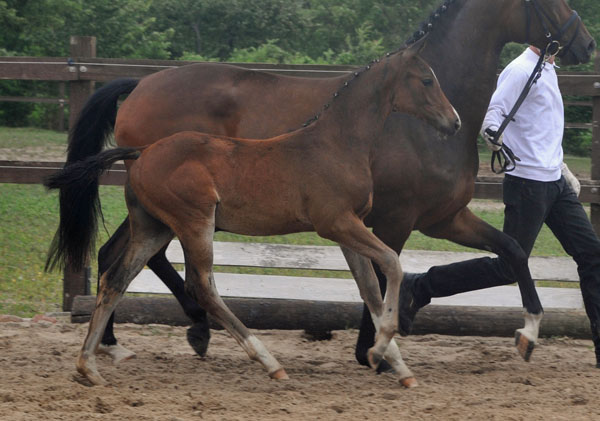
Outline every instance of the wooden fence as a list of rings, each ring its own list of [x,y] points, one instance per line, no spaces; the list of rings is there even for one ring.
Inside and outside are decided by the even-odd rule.
[[[68,85],[68,97],[54,98],[34,98],[0,97],[0,101],[54,102],[69,107],[69,127],[73,124],[85,102],[94,89],[94,82],[104,82],[123,77],[141,78],[158,71],[194,63],[187,61],[96,58],[96,37],[74,37],[70,38],[70,57],[0,57],[0,79],[51,81]],[[575,103],[565,100],[568,105],[593,106],[593,117],[591,122],[581,123],[568,123],[565,127],[593,129],[591,180],[581,180],[582,188],[580,199],[591,205],[591,216],[596,232],[600,233],[600,54],[595,58],[595,73],[559,72],[559,84],[563,95],[591,97],[589,101]],[[59,162],[38,162],[0,161],[0,183],[40,183],[46,176],[62,166]],[[314,77],[338,76],[353,71],[355,66],[262,64],[234,63],[242,67],[295,76]],[[89,273],[76,273],[66,270],[64,280],[63,309],[71,310],[73,296],[89,294]],[[501,199],[501,177],[478,177],[474,197],[486,199]],[[101,180],[102,184],[121,185],[125,180],[123,165],[116,165]]]

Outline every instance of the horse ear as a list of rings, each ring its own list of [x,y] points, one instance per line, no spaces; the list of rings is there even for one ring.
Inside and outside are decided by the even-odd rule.
[[[420,54],[427,44],[427,38],[428,34],[427,34],[411,45],[408,49],[412,54]]]

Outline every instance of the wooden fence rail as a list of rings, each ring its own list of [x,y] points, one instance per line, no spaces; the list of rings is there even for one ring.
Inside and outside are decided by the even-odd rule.
[[[25,98],[21,100],[41,102],[53,101],[69,107],[69,124],[71,127],[94,87],[94,82],[104,82],[123,77],[141,78],[161,70],[192,64],[190,61],[96,58],[96,39],[92,37],[74,37],[70,38],[70,57],[0,57],[0,79],[53,81],[68,84],[68,94],[65,99]],[[568,128],[592,128],[592,151],[591,180],[582,180],[581,200],[591,204],[591,216],[596,232],[600,232],[600,55],[596,56],[594,73],[559,72],[559,84],[563,95],[592,97],[578,105],[593,106],[593,117],[591,122],[569,123]],[[63,163],[0,161],[0,183],[40,183],[44,177],[61,167]],[[315,77],[336,76],[354,71],[356,66],[305,65],[230,63],[247,68],[294,76]],[[76,274],[66,271],[63,304],[64,310],[70,310],[73,297],[90,291],[85,273]],[[479,177],[476,184],[475,198],[501,199],[501,178]],[[124,182],[124,171],[122,166],[117,165],[102,178],[101,183],[117,185]],[[17,101],[16,97],[0,97],[0,100]]]
[[[37,184],[41,184],[45,178],[63,167],[64,162],[44,162],[22,161],[0,161],[0,183]],[[494,176],[479,176],[476,181],[474,197],[478,199],[490,199],[497,200],[502,197],[502,177]],[[580,200],[584,203],[600,203],[600,180],[580,179],[581,187]],[[123,164],[114,164],[100,179],[100,184],[120,186],[124,184],[126,179],[126,171]]]

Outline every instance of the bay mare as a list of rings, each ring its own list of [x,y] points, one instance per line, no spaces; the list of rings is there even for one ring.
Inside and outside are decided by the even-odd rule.
[[[363,224],[363,218],[371,212],[373,193],[370,159],[378,136],[392,110],[412,114],[426,121],[444,133],[452,135],[460,128],[460,118],[444,95],[431,69],[417,54],[417,44],[412,47],[390,55],[359,73],[357,78],[343,90],[316,122],[302,129],[263,141],[250,140],[193,132],[180,132],[152,144],[140,154],[137,148],[113,149],[66,167],[48,182],[49,187],[80,192],[97,185],[101,170],[119,159],[138,159],[131,165],[125,189],[130,222],[130,240],[119,257],[101,277],[96,306],[77,365],[78,371],[95,384],[105,384],[95,365],[95,354],[108,319],[130,283],[152,256],[177,236],[184,250],[186,266],[186,292],[197,300],[237,341],[253,360],[259,361],[274,379],[288,378],[285,370],[263,345],[226,306],[217,292],[212,271],[212,245],[215,229],[246,235],[276,235],[315,230],[320,236],[337,242],[340,246],[377,263],[387,278],[387,292],[383,303],[376,276],[357,278],[357,285],[377,328],[376,343],[368,352],[369,363],[376,370],[384,356],[407,387],[417,383],[403,361],[393,336],[397,330],[399,293],[402,273],[397,253],[382,242]],[[63,237],[65,248],[57,251],[67,261],[78,263],[80,233],[74,232],[75,241]],[[71,203],[71,212],[60,214],[66,225],[95,205],[94,200]]]
[[[444,2],[422,25],[409,42],[428,32],[427,46],[421,53],[434,70],[444,91],[462,117],[463,129],[449,142],[440,142],[438,134],[418,120],[409,116],[394,114],[389,117],[383,132],[375,141],[377,146],[371,164],[374,185],[373,208],[365,221],[386,244],[399,254],[412,230],[419,230],[429,236],[446,239],[470,247],[494,252],[511,263],[523,292],[524,305],[530,314],[540,314],[541,307],[535,297],[524,254],[515,242],[471,213],[467,206],[472,197],[478,165],[476,138],[494,88],[501,49],[508,42],[528,42],[540,48],[546,45],[545,26],[530,8],[528,22],[525,0],[457,0]],[[71,134],[68,159],[70,163],[100,152],[112,127],[116,112],[115,139],[119,146],[141,146],[182,130],[190,130],[253,138],[266,138],[295,129],[318,112],[347,77],[321,79],[286,77],[219,64],[197,64],[158,72],[139,81],[124,79],[105,85],[90,98]],[[205,312],[184,293],[183,281],[166,259],[163,248],[147,264],[173,292],[194,324],[188,332],[188,341],[201,356],[206,352],[209,336]],[[573,26],[560,38],[564,46],[575,35],[571,47],[562,51],[559,58],[562,64],[574,64],[588,61],[596,45],[582,23],[577,30]],[[129,237],[128,224],[126,220],[99,252],[99,273],[103,273],[120,254]],[[365,311],[356,350],[358,362],[368,364],[366,352],[373,342],[373,328],[368,311]],[[539,4],[556,23],[567,22],[572,12],[564,0],[538,0]],[[119,346],[113,334],[111,318],[99,349],[110,353],[117,362],[135,354]],[[358,258],[347,255],[355,277],[369,272],[371,268]],[[117,112],[117,97],[130,93]],[[377,269],[383,291],[385,287],[384,277]],[[535,327],[529,338],[533,343],[537,335]],[[558,31],[550,25],[550,31],[556,35]]]

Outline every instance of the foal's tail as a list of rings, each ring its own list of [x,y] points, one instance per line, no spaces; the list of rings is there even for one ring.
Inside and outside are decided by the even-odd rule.
[[[59,227],[52,241],[46,263],[45,270],[51,270],[55,268],[64,268],[67,264],[75,270],[81,269],[84,265],[89,252],[93,251],[97,232],[97,219],[101,212],[99,196],[98,192],[100,175],[118,160],[137,159],[140,155],[139,149],[129,148],[118,148],[108,150],[67,165],[61,170],[45,179],[44,185],[49,189],[60,189],[59,201],[60,205],[60,220]]]

